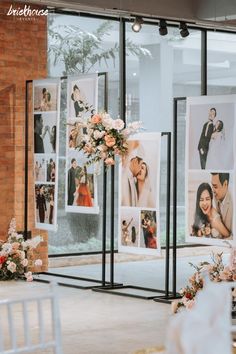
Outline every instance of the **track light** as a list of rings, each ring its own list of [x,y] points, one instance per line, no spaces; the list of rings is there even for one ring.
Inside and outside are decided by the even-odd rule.
[[[159,25],[159,34],[162,36],[167,35],[168,31],[167,26],[167,24],[165,20],[161,19]]]
[[[188,27],[187,29],[187,24],[184,22],[180,22],[179,28],[180,30],[180,35],[184,38],[188,36],[189,34]]]
[[[140,31],[142,27],[143,21],[142,17],[137,16],[137,18],[136,16],[134,22],[132,26],[132,30],[135,32],[139,32]]]

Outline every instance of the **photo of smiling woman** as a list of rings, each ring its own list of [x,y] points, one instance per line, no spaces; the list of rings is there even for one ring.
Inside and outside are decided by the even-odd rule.
[[[188,188],[186,192],[187,200],[186,199],[187,207],[187,224],[186,241],[214,245],[221,245],[226,240],[232,240],[234,232],[233,207],[232,194],[234,183],[233,174],[229,172],[225,173],[221,172],[194,171],[190,171],[188,175]]]
[[[213,192],[211,186],[207,183],[201,183],[198,188],[197,192],[196,203],[195,215],[194,222],[192,228],[192,235],[200,237],[204,236],[206,237],[223,238],[227,238],[230,236],[230,232],[223,223],[220,215],[213,206]]]

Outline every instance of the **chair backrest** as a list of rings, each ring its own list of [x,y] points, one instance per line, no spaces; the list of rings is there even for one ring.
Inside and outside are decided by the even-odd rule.
[[[52,349],[53,353],[58,354],[62,354],[60,320],[56,288],[55,284],[51,284],[50,288],[50,292],[38,296],[34,296],[21,299],[7,300],[0,301],[0,354],[33,353],[36,351],[42,353],[41,349]]]

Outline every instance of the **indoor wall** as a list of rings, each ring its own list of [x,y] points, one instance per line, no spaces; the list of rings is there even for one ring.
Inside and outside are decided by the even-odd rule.
[[[45,78],[47,75],[47,16],[40,16],[26,20],[20,17],[8,16],[7,13],[12,2],[0,2],[0,180],[1,192],[0,215],[0,239],[6,239],[8,226],[12,217],[16,218],[18,232],[24,230],[24,177],[25,131],[24,127],[25,121],[25,98],[26,80]],[[32,231],[33,235],[41,235],[44,240],[37,251],[43,261],[43,269],[47,269],[47,233],[39,230],[34,230],[34,209],[33,170],[32,166],[33,162],[32,119],[31,111],[29,117],[29,170],[28,229]]]

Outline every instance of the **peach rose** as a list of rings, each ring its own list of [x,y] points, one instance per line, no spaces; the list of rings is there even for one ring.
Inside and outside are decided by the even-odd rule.
[[[107,135],[104,137],[106,145],[109,147],[111,147],[115,145],[116,144],[116,140],[113,136],[109,135]]]
[[[97,114],[95,115],[91,118],[91,123],[94,124],[98,124],[102,122],[102,119],[100,115]]]

